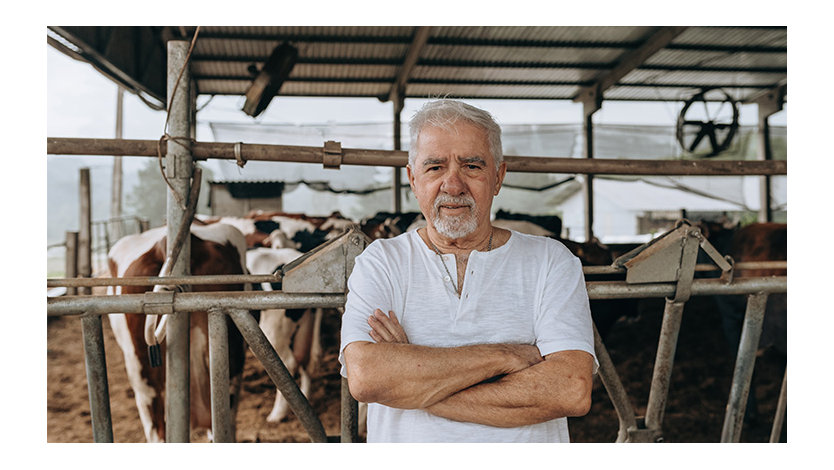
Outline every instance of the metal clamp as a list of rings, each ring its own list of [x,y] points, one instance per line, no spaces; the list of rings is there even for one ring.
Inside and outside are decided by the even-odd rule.
[[[323,150],[323,167],[326,169],[339,169],[342,162],[342,150],[340,142],[332,141],[326,141]]]
[[[174,314],[174,309],[173,304],[175,291],[162,290],[158,292],[145,292],[143,300],[143,313],[151,315],[157,315]]]
[[[236,160],[239,167],[244,167],[247,161],[242,157],[242,142],[238,142],[234,144],[234,155]]]

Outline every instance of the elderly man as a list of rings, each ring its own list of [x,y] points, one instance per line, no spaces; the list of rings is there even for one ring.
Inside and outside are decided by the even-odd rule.
[[[355,261],[343,319],[340,359],[352,396],[368,404],[367,442],[568,442],[567,416],[581,416],[589,412],[592,377],[596,369],[589,304],[580,262],[558,241],[492,227],[490,220],[492,200],[499,192],[505,173],[499,127],[488,113],[459,101],[441,100],[427,103],[412,119],[408,171],[411,188],[427,221],[427,227],[390,239],[374,241]]]

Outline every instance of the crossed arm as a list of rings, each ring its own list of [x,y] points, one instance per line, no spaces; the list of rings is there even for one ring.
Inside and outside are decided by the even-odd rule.
[[[542,358],[536,346],[513,344],[489,344],[447,348],[434,348],[410,344],[393,311],[387,315],[377,310],[368,322],[372,329],[371,336],[376,342],[353,342],[344,350],[350,391],[358,401],[382,403],[395,408],[420,409],[444,418],[501,427],[513,427],[551,420],[560,417],[585,415],[589,409],[592,384],[593,357],[585,351],[560,351]]]

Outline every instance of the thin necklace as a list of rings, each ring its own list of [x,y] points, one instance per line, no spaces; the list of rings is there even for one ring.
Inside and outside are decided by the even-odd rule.
[[[432,248],[438,256],[447,274],[449,281],[452,285],[453,289],[459,298],[461,294],[461,289],[457,286],[453,280],[450,272],[438,249],[434,244],[429,238],[427,232],[426,234],[427,238]],[[487,252],[491,251],[492,243],[493,242],[494,228],[492,228],[487,248]]]

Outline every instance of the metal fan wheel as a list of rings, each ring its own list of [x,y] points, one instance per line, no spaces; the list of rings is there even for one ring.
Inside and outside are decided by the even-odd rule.
[[[720,88],[706,88],[688,99],[679,114],[676,127],[676,136],[679,144],[684,151],[701,157],[708,158],[717,155],[729,147],[735,135],[739,125],[739,111],[738,104],[727,92]]]

